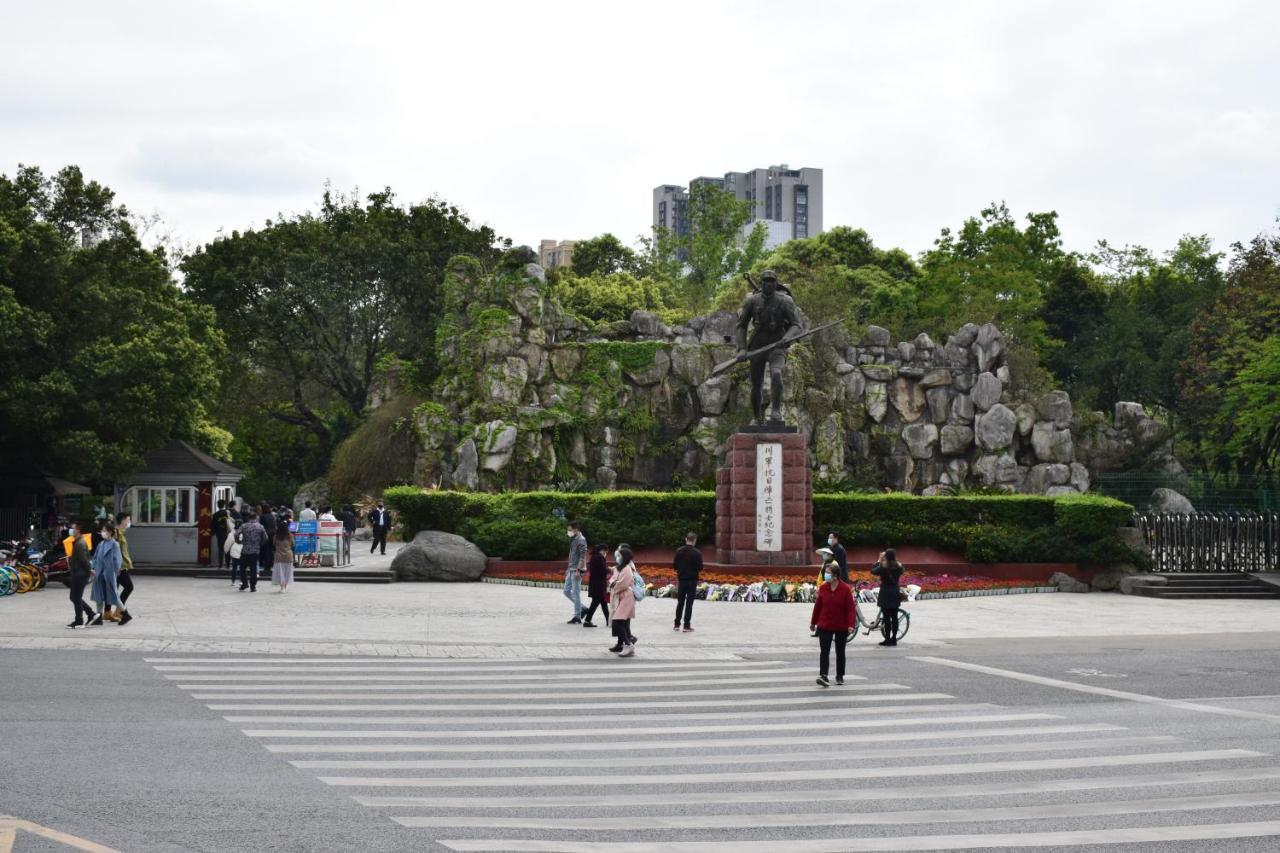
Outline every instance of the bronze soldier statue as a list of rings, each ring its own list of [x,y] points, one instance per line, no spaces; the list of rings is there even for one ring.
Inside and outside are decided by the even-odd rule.
[[[787,349],[791,341],[803,334],[797,308],[785,286],[781,285],[773,271],[767,270],[762,273],[760,290],[748,296],[741,307],[736,330],[737,361],[751,352],[776,345],[750,358],[751,374],[751,401],[754,426],[764,426],[764,406],[762,388],[766,365],[769,369],[771,381],[771,401],[770,424],[782,425],[783,371]],[[748,326],[753,327],[748,339]]]

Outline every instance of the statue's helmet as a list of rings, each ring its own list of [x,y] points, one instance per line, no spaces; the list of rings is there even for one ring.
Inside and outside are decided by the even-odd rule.
[[[761,274],[761,281],[772,281],[777,282],[777,276],[774,270],[764,270]]]

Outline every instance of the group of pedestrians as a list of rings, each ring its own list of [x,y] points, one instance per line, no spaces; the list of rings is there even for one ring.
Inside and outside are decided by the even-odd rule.
[[[579,522],[570,522],[567,528],[570,550],[566,568],[563,592],[573,605],[573,615],[567,624],[595,628],[593,618],[598,610],[603,614],[606,625],[611,625],[616,642],[609,650],[623,657],[633,656],[637,639],[630,629],[638,601],[643,597],[643,581],[635,564],[634,553],[628,544],[622,543],[613,551],[614,565],[610,568],[607,558],[610,546],[600,543],[589,548]],[[672,564],[678,578],[677,601],[674,630],[692,633],[692,608],[704,560],[696,547],[697,535],[690,531],[676,554]],[[590,606],[584,607],[581,593],[585,579]]]
[[[593,618],[600,609],[608,626],[612,607],[612,632],[617,642],[608,650],[623,657],[633,656],[636,639],[630,628],[643,588],[631,548],[625,543],[616,547],[612,569],[607,562],[608,545],[601,543],[589,548],[579,522],[569,522],[566,533],[570,541],[563,593],[573,605],[573,615],[567,624],[595,628]],[[818,638],[820,651],[818,685],[829,687],[830,653],[834,646],[836,661],[835,684],[844,685],[847,641],[858,631],[858,616],[848,568],[847,552],[834,530],[828,536],[822,575],[810,620],[810,633]],[[703,562],[695,533],[689,532],[672,560],[677,580],[674,631],[692,633],[692,612]],[[881,580],[878,598],[884,636],[881,646],[897,646],[898,614],[901,603],[900,580],[904,570],[893,549],[884,550],[869,571]],[[585,579],[590,606],[584,607],[581,593]]]
[[[130,571],[133,565],[128,548],[127,532],[131,525],[130,513],[122,512],[95,525],[87,525],[78,521],[70,524],[62,541],[68,561],[69,597],[74,609],[74,619],[66,627],[70,629],[102,625],[107,621],[125,625],[133,618],[124,605],[135,589]],[[87,588],[91,594],[92,606],[83,599]]]
[[[290,524],[293,520],[292,511],[284,507],[272,507],[265,503],[258,507],[245,503],[239,511],[220,500],[212,518],[214,539],[217,548],[219,566],[229,570],[232,585],[243,591],[256,592],[260,573],[270,572],[271,582],[283,593],[293,581],[294,547]]]

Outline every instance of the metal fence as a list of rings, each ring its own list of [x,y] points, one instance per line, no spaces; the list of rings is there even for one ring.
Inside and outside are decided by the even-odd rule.
[[[1142,472],[1100,474],[1094,478],[1095,488],[1104,494],[1124,501],[1145,512],[1150,509],[1151,495],[1156,488],[1172,489],[1189,498],[1199,512],[1265,512],[1280,509],[1280,476],[1272,474],[1254,475],[1214,475],[1199,473],[1174,474]]]
[[[1167,514],[1135,513],[1134,524],[1151,550],[1154,572],[1259,572],[1280,570],[1280,512],[1230,512],[1224,513]]]

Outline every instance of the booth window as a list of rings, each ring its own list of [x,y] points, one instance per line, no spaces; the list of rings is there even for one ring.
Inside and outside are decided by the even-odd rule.
[[[133,523],[140,525],[189,525],[194,523],[194,507],[196,490],[192,488],[156,487],[138,486],[130,489],[125,495],[124,504],[126,510],[131,512]]]

